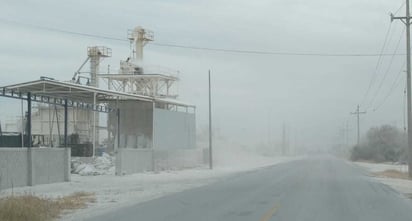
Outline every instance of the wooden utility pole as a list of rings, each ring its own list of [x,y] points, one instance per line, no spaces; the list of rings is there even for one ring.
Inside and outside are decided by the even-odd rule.
[[[351,114],[356,115],[357,115],[357,145],[359,145],[360,141],[360,114],[366,114],[366,112],[360,112],[360,107],[361,106],[357,105],[357,109],[355,112],[351,112]]]
[[[209,91],[209,165],[210,169],[213,169],[213,159],[212,142],[212,121],[211,104],[211,80],[210,71],[209,69],[208,75],[208,79],[209,85],[208,83]]]
[[[406,0],[406,16],[396,17],[392,14],[391,15],[391,21],[396,20],[401,20],[406,26],[406,52],[407,74],[407,79],[406,77],[407,83],[407,128],[408,140],[407,138],[408,146],[408,173],[410,178],[412,178],[412,118],[411,91],[411,67],[410,34],[410,23],[411,25],[410,19],[411,21],[410,13],[409,0]]]

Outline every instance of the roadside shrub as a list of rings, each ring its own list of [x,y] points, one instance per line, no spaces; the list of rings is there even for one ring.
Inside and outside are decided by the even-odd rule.
[[[357,161],[360,160],[365,160],[378,162],[382,162],[387,161],[396,162],[404,159],[405,155],[406,145],[406,140],[403,132],[397,128],[389,125],[382,125],[384,126],[371,128],[367,133],[362,143],[353,147],[351,153],[351,160]]]

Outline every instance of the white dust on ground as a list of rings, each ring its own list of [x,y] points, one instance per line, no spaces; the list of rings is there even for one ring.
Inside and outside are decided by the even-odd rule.
[[[403,194],[405,194],[405,196],[412,196],[412,180],[401,179],[385,177],[374,177],[374,179],[391,187],[397,191]],[[382,172],[388,170],[396,170],[402,172],[407,172],[408,170],[408,166],[406,165],[402,165],[390,163],[373,163],[359,162],[355,162],[354,164],[361,167],[365,169],[369,172],[371,173],[375,173]]]
[[[49,197],[58,197],[67,195],[79,191],[92,192],[96,194],[96,203],[90,204],[88,208],[76,211],[65,215],[61,220],[78,220],[125,206],[142,202],[161,197],[170,194],[205,185],[215,182],[229,175],[252,170],[298,159],[297,157],[263,156],[237,147],[236,145],[220,142],[215,145],[214,159],[215,165],[214,169],[210,170],[207,165],[195,168],[182,170],[168,170],[157,172],[148,172],[122,176],[114,176],[114,157],[105,154],[101,157],[96,157],[90,163],[85,163],[78,159],[74,158],[72,162],[73,173],[71,177],[71,182],[40,185],[31,187],[22,187],[4,190],[0,194],[0,196],[29,193]]]

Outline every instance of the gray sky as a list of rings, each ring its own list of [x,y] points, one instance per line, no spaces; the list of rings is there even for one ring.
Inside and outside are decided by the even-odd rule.
[[[86,1],[82,0],[62,1],[3,0],[0,9],[0,49],[1,85],[37,79],[42,75],[68,81],[86,57],[86,46],[104,45],[113,49],[113,57],[104,62],[117,69],[119,60],[129,56],[129,44],[121,42],[57,33],[4,22],[6,20],[78,32],[125,38],[127,29],[140,25],[155,32],[155,42],[204,47],[285,52],[326,53],[379,53],[390,23],[389,12],[395,12],[402,4],[403,0],[347,0],[343,1],[319,0],[308,1],[292,0],[273,0],[247,1],[223,0],[193,1],[186,0],[164,1],[157,0],[147,1]],[[318,57],[240,54],[192,50],[147,45],[145,49],[145,62],[179,70],[181,79],[179,86],[180,99],[196,104],[198,108],[198,127],[204,127],[207,122],[207,70],[212,69],[215,125],[223,136],[250,144],[271,141],[275,143],[280,143],[282,123],[286,123],[290,129],[290,137],[310,148],[327,147],[339,142],[339,129],[348,121],[351,132],[350,136],[351,142],[355,142],[355,117],[349,115],[363,99],[374,72],[378,57]],[[362,116],[362,129],[387,123],[403,127],[403,88],[405,83],[403,72],[398,84],[394,82],[404,62],[404,56],[396,56],[388,69],[391,57],[383,57],[370,92],[362,106],[368,108],[368,114]],[[403,25],[399,20],[392,23],[385,53],[393,53],[397,43],[401,38],[398,53],[404,53]],[[0,97],[0,113],[3,119],[15,115],[12,108],[4,108],[7,104],[16,103]],[[380,108],[373,111],[385,98],[394,84],[393,91]],[[404,8],[397,14],[404,15]]]

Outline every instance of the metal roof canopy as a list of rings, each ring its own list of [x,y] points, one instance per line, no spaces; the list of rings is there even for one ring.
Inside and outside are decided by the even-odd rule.
[[[118,122],[119,124],[120,110],[108,107],[107,103],[97,104],[97,102],[103,102],[104,100],[116,97],[117,98],[127,99],[144,100],[150,101],[150,99],[135,97],[137,96],[127,96],[127,94],[117,93],[111,93],[97,88],[73,84],[74,83],[61,82],[49,79],[43,79],[18,84],[0,87],[0,96],[25,100],[27,101],[27,115],[28,129],[27,134],[29,138],[28,146],[30,149],[32,145],[31,132],[31,105],[32,101],[37,102],[61,105],[64,107],[64,147],[68,147],[68,107],[76,107],[101,112],[108,112],[117,111]],[[89,103],[93,100],[93,104]]]
[[[74,107],[101,112],[112,112],[117,111],[118,125],[120,128],[120,111],[118,108],[110,107],[107,101],[126,100],[134,100],[145,101],[154,103],[158,102],[170,104],[183,107],[189,108],[190,107],[195,109],[195,106],[182,103],[182,102],[165,99],[160,99],[139,95],[101,89],[94,87],[76,84],[69,82],[62,82],[51,79],[41,78],[40,80],[32,81],[0,87],[0,96],[18,99],[26,100],[28,108],[28,124],[29,147],[31,147],[31,102],[37,102],[46,103],[64,106],[64,146],[67,147],[68,117],[68,107]],[[118,134],[120,130],[118,129]]]
[[[28,99],[26,94],[30,92],[34,102],[51,103],[59,105],[63,105],[63,101],[67,99],[69,103],[69,106],[90,109],[102,112],[110,112],[109,108],[107,105],[107,101],[120,99],[123,100],[139,100],[152,102],[152,98],[138,95],[133,95],[125,93],[105,90],[94,87],[76,84],[68,82],[63,82],[47,79],[42,79],[34,81],[26,82],[17,84],[0,87],[0,93],[5,96],[23,99]],[[94,100],[96,104],[94,107]]]
[[[164,103],[184,107],[189,107],[195,109],[195,105],[191,105],[183,102],[169,99],[157,98],[146,96],[115,91],[102,89],[90,86],[82,85],[69,82],[64,82],[43,78],[38,80],[0,87],[0,96],[10,97],[27,100],[27,94],[31,93],[32,101],[36,102],[47,103],[59,105],[64,105],[64,101],[67,99],[69,107],[75,107],[95,110],[93,111],[105,112],[116,111],[108,106],[108,101],[123,100],[134,100]],[[94,98],[96,103],[94,104]]]

